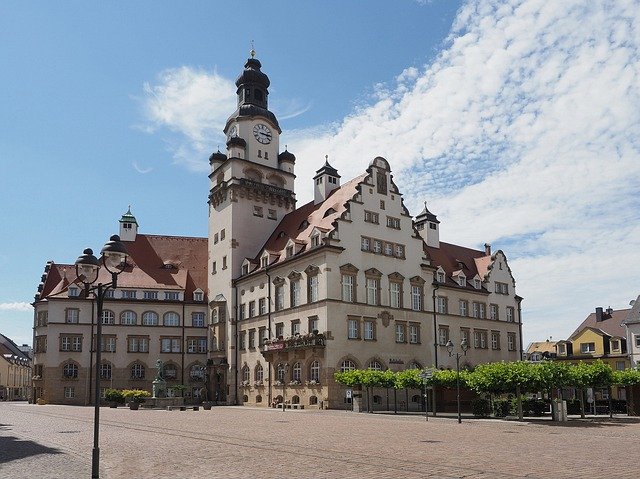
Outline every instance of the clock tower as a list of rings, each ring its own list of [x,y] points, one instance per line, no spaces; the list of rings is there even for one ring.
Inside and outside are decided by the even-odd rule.
[[[236,290],[234,280],[247,273],[241,268],[246,259],[254,260],[261,248],[285,215],[295,209],[294,174],[295,156],[287,151],[279,153],[279,137],[281,130],[276,116],[268,109],[269,77],[261,71],[261,65],[253,50],[237,80],[237,108],[227,120],[224,130],[226,137],[227,154],[217,151],[210,156],[210,190],[209,194],[208,283],[212,323],[212,364],[229,364],[227,378],[214,377],[214,387],[219,397],[223,392],[228,404],[235,404],[238,399],[234,397],[237,362],[236,336],[237,304],[240,292]]]

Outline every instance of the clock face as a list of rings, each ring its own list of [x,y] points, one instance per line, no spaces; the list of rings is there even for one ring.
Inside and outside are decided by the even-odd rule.
[[[272,139],[272,134],[270,129],[264,124],[256,124],[253,129],[253,134],[257,141],[263,144],[269,144]]]
[[[237,127],[235,124],[230,130],[228,134],[229,138],[237,136]]]

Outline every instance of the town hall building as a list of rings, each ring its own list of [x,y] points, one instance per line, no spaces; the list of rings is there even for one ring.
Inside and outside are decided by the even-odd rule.
[[[187,385],[188,394],[208,397],[229,404],[271,405],[283,401],[308,407],[344,408],[345,390],[332,379],[335,372],[361,368],[401,370],[411,368],[456,366],[444,347],[450,339],[457,347],[464,339],[470,346],[462,362],[468,366],[495,361],[521,359],[522,346],[520,301],[505,254],[486,245],[481,251],[439,241],[439,219],[425,207],[415,218],[408,211],[388,160],[377,156],[360,175],[346,181],[325,159],[305,188],[314,189],[314,200],[298,206],[294,187],[296,156],[279,145],[281,127],[268,105],[270,83],[253,51],[237,81],[237,107],[225,123],[226,150],[210,156],[209,238],[158,237],[137,233],[137,221],[129,211],[121,220],[121,237],[141,275],[121,275],[125,284],[110,299],[115,320],[108,329],[118,347],[139,336],[149,341],[145,352],[124,347],[110,357],[117,373],[116,387],[129,387],[136,381],[150,381],[151,377],[133,378],[136,363],[147,369],[159,359],[173,366],[175,381]],[[74,364],[83,378],[90,374],[91,358],[63,348],[63,337],[81,334],[83,351],[90,351],[91,311],[82,306],[81,321],[65,322],[66,311],[78,301],[68,290],[78,287],[70,270],[50,262],[35,302],[35,366],[42,378],[38,397],[62,403],[73,380],[65,377],[65,364]],[[152,325],[144,324],[144,314],[151,311],[159,317]],[[169,264],[175,269],[169,278],[155,273]],[[167,326],[160,318],[172,312],[178,315]],[[168,304],[163,298],[166,290],[177,293]],[[84,382],[82,397],[89,397],[89,381]],[[135,314],[136,321],[124,315],[125,310]],[[152,299],[146,291],[158,291]]]

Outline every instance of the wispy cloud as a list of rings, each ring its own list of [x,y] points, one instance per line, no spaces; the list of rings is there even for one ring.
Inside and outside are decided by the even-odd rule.
[[[405,199],[414,214],[425,199],[441,221],[441,239],[476,247],[487,241],[506,251],[518,283],[518,293],[525,297],[525,329],[528,339],[565,336],[597,305],[623,307],[638,294],[640,254],[640,110],[640,11],[635,0],[603,2],[524,0],[469,0],[459,11],[445,47],[431,64],[401,72],[393,85],[376,85],[369,101],[335,124],[284,132],[282,141],[297,157],[297,196],[302,204],[311,197],[310,178],[327,154],[344,179],[359,174],[376,155],[389,159]],[[224,78],[210,84],[190,70],[180,69],[164,75],[160,86],[146,88],[149,100],[159,99],[152,111],[157,124],[182,133],[192,146],[218,135],[224,120],[213,121],[183,94],[207,95],[206,88],[225,88]],[[222,119],[234,109],[220,103]]]
[[[0,311],[32,311],[33,309],[29,303],[25,302],[6,302],[4,303],[0,303]]]

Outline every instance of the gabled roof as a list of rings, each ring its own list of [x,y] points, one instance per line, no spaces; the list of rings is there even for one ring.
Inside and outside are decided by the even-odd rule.
[[[207,238],[151,235],[137,234],[135,241],[125,241],[124,244],[129,254],[127,270],[118,276],[118,288],[141,288],[175,290],[184,290],[188,297],[197,289],[207,292]],[[75,266],[71,264],[60,264],[50,263],[50,268],[47,274],[41,298],[65,294],[69,286],[76,278]],[[110,276],[105,268],[101,268],[98,280],[105,282],[110,281]]]
[[[622,323],[624,325],[640,323],[640,294],[633,303],[632,307],[629,311],[626,317]]]
[[[476,250],[444,242],[440,242],[439,248],[430,247],[424,244],[423,248],[427,256],[432,260],[432,264],[436,266],[442,267],[446,274],[446,283],[444,284],[460,287],[458,283],[450,280],[454,273],[460,271],[460,262],[464,263],[466,267],[465,275],[467,279],[472,278],[479,274],[481,280],[488,270],[488,267],[492,262],[491,256],[485,256],[485,251]],[[467,284],[469,289],[475,289],[471,284]]]
[[[306,204],[284,216],[269,238],[260,250],[257,257],[261,256],[265,250],[275,252],[284,250],[289,240],[305,245],[310,243],[310,235],[314,228],[327,232],[334,229],[333,222],[345,212],[347,203],[359,192],[358,187],[367,175],[363,174],[358,176],[332,191],[323,202],[316,204],[312,201]],[[279,260],[284,260],[286,255],[281,255]],[[335,210],[326,214],[331,209]]]
[[[610,316],[606,312],[603,312],[603,317],[607,318],[602,321],[596,321],[596,313],[594,312],[590,314],[586,318],[571,335],[569,339],[571,339],[583,330],[588,327],[594,330],[599,330],[605,334],[612,337],[625,337],[625,330],[621,323],[627,316],[630,310],[631,309],[626,309],[622,310],[614,310]]]

